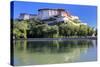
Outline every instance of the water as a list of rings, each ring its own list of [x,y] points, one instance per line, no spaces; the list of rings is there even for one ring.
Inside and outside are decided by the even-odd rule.
[[[97,44],[96,40],[70,40],[62,41],[64,40],[57,41],[59,40],[47,41],[29,41],[25,40],[21,41],[22,40],[18,40],[13,42],[14,44],[14,65],[33,65],[48,64],[66,63],[77,62],[92,61],[96,61],[97,59]]]

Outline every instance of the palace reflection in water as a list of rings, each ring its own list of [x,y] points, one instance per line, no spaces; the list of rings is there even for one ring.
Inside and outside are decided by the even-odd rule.
[[[70,40],[62,41],[64,40],[57,41],[59,40],[47,41],[35,41],[19,40],[16,41],[14,40],[14,65],[30,65],[45,64],[63,63],[76,62],[91,61],[96,61],[97,59],[97,44],[96,40]]]

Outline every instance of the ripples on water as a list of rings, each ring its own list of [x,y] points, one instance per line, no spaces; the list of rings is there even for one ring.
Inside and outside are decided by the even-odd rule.
[[[20,41],[22,40],[18,40],[13,42],[14,46],[14,65],[30,65],[45,64],[63,63],[75,62],[90,61],[96,61],[97,59],[97,44],[96,40],[70,40],[62,41],[64,40],[57,41],[59,40],[49,41],[30,41],[24,40]]]

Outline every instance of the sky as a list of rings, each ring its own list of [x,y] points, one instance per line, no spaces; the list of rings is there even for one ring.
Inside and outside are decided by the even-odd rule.
[[[13,14],[13,17],[14,19],[19,17],[20,13],[25,13],[34,14],[38,14],[38,9],[45,8],[54,8],[52,9],[57,8],[62,8],[69,12],[71,15],[78,16],[82,22],[86,23],[90,26],[93,27],[97,27],[97,7],[95,6],[79,5],[65,4],[59,4],[51,3],[47,3],[33,2],[29,2],[17,1],[13,1],[15,2],[11,2],[11,14]]]

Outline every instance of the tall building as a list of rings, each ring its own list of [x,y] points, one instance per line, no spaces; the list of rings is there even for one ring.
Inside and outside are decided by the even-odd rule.
[[[54,16],[62,16],[63,17],[70,16],[70,14],[63,9],[53,9],[45,8],[43,9],[39,9],[38,12],[38,18],[42,20],[47,19]]]

